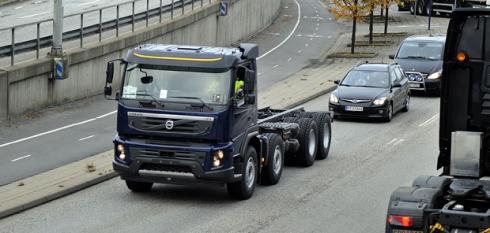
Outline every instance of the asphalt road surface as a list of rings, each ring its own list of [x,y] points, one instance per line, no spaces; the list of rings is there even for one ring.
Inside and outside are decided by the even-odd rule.
[[[106,100],[101,96],[93,98],[56,108],[45,110],[37,115],[28,115],[13,121],[10,126],[0,126],[0,185],[2,185],[52,169],[113,148],[112,141],[116,128],[116,119],[115,114],[116,102]],[[328,20],[331,16],[325,11],[317,0],[299,0],[301,15],[298,22],[298,8],[294,0],[290,0],[278,20],[272,26],[256,36],[252,41],[258,43],[261,49],[261,54],[268,54],[259,60],[258,65],[260,74],[259,79],[260,86],[259,95],[263,89],[311,64],[309,60],[319,58],[334,42],[334,38],[322,37],[311,37],[297,36],[301,33],[315,33],[318,21],[312,19],[320,15],[325,21],[320,20],[320,25],[317,35],[339,31],[339,25],[332,21]]]
[[[326,160],[318,161],[310,168],[286,167],[280,182],[274,186],[258,186],[253,197],[246,201],[230,200],[224,187],[188,186],[156,185],[150,194],[138,194],[130,192],[122,181],[116,178],[19,214],[0,220],[0,232],[266,232],[357,232],[374,233],[383,232],[386,208],[391,191],[401,185],[409,185],[416,176],[422,174],[438,174],[435,170],[437,154],[439,98],[430,97],[412,97],[410,112],[397,114],[390,123],[384,123],[368,121],[350,121],[338,120],[333,123],[333,134],[330,155]],[[326,110],[328,99],[328,94],[305,104],[307,110]]]

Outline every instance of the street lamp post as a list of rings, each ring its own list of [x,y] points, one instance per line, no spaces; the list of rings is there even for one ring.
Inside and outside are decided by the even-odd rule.
[[[61,56],[63,53],[62,45],[63,23],[63,17],[64,13],[63,2],[62,0],[54,0],[53,21],[53,37],[51,53],[54,56]]]

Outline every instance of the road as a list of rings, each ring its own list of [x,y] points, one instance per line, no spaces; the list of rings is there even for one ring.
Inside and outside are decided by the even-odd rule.
[[[252,198],[246,201],[237,201],[229,199],[223,187],[156,185],[152,192],[147,194],[136,194],[129,191],[121,180],[116,178],[19,214],[0,220],[0,232],[163,232],[332,232],[359,232],[374,233],[383,231],[386,207],[390,193],[399,185],[409,185],[416,176],[422,174],[436,174],[439,99],[432,97],[412,97],[410,112],[397,114],[390,123],[385,123],[366,121],[334,121],[331,151],[327,160],[316,162],[311,168],[286,167],[281,180],[276,186],[259,186]],[[326,110],[328,99],[328,94],[305,104],[307,110]]]
[[[0,126],[0,184],[2,185],[64,165],[112,148],[112,139],[115,133],[116,121],[115,116],[116,102],[106,100],[101,96],[88,99],[60,107],[45,110],[34,116],[28,115],[14,121],[8,126]],[[298,8],[293,0],[289,0],[278,21],[250,41],[260,44],[262,54],[270,53],[260,59],[258,63],[260,75],[259,79],[260,87],[259,94],[266,88],[311,64],[309,60],[318,58],[334,43],[334,38],[296,36],[300,33],[323,34],[332,33],[340,31],[338,24],[327,19],[332,18],[322,7],[317,0],[299,0],[302,16],[298,22]],[[319,16],[327,21],[321,21],[317,31],[317,22],[312,19]],[[290,51],[301,51],[293,56]],[[292,59],[277,59],[291,56]],[[102,79],[104,74],[100,74]]]

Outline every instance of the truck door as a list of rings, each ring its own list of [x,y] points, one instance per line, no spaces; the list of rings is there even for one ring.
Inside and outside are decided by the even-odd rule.
[[[257,89],[255,79],[256,81],[256,75],[253,68],[255,64],[251,63],[241,65],[237,68],[233,86],[234,90],[233,99],[233,118],[231,135],[235,145],[242,145],[248,134],[254,131],[257,125],[257,110],[256,95]],[[235,147],[235,153],[238,153],[238,147]]]

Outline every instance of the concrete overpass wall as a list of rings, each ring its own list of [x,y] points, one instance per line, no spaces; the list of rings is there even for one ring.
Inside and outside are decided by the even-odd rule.
[[[105,83],[105,69],[107,61],[124,57],[129,49],[141,43],[168,43],[179,44],[228,46],[234,42],[247,38],[269,25],[279,13],[281,0],[231,0],[227,17],[218,17],[218,2],[199,10],[163,23],[129,34],[81,49],[67,50],[67,56],[70,64],[69,73],[69,78],[65,80],[53,80],[49,79],[52,69],[51,60],[47,58],[6,68],[0,72],[0,121],[9,119],[25,112],[38,110],[45,107],[64,103],[96,95],[101,94]],[[120,83],[119,72],[115,73],[115,87]]]

